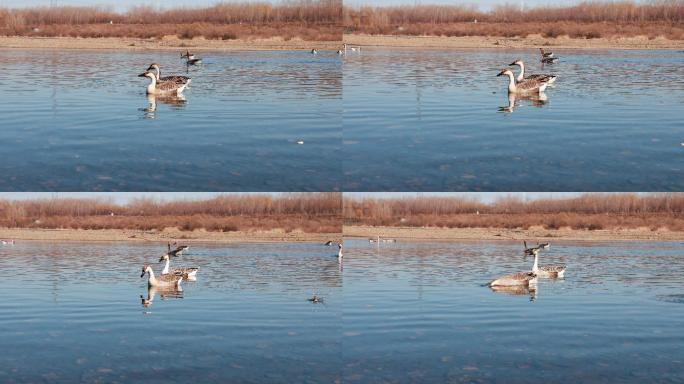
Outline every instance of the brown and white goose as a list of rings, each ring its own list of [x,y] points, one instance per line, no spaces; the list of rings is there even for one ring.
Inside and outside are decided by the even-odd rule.
[[[536,79],[525,79],[517,84],[515,77],[513,73],[510,69],[504,69],[496,76],[508,76],[509,78],[508,92],[518,94],[528,94],[541,93],[545,91],[548,85],[548,82]]]
[[[140,277],[143,278],[148,273],[148,287],[175,287],[179,289],[181,288],[181,283],[184,277],[171,274],[162,275],[158,277],[156,277],[150,265],[144,265],[142,269],[142,273]]]
[[[542,58],[549,58],[554,57],[554,53],[552,52],[547,52],[542,48],[540,48],[539,47]]]
[[[565,265],[552,265],[538,266],[538,260],[541,249],[535,249],[533,252],[535,258],[532,270],[533,273],[540,277],[545,278],[563,278],[566,267]]]
[[[537,281],[537,276],[533,272],[529,271],[525,272],[520,272],[503,276],[489,282],[488,286],[493,288],[494,287],[510,287],[514,286],[529,287],[534,287]]]
[[[156,79],[158,82],[165,81],[171,81],[182,84],[185,83],[190,84],[191,78],[187,76],[175,75],[161,77],[160,67],[158,63],[153,63],[148,67],[147,71],[156,71]]]
[[[186,58],[186,61],[187,65],[194,65],[201,64],[202,60],[203,59],[198,58],[187,50],[185,54],[181,53],[181,58]]]
[[[526,79],[533,80],[545,81],[549,84],[554,84],[558,76],[547,74],[533,74],[526,77],[525,74],[525,66],[523,61],[519,59],[508,65],[511,66],[517,66],[520,68],[520,72],[516,78],[516,82],[519,83]]]
[[[148,85],[146,89],[147,94],[164,95],[177,95],[181,94],[188,84],[187,82],[183,83],[178,83],[174,81],[157,81],[156,74],[150,71],[146,71],[145,73],[139,75],[139,77],[146,77],[150,79],[150,83]]]
[[[168,253],[161,256],[159,262],[165,261],[165,266],[161,273],[163,275],[171,274],[173,275],[180,276],[186,280],[195,280],[197,272],[199,271],[199,267],[185,267],[175,268],[172,270],[169,269],[170,257]]]

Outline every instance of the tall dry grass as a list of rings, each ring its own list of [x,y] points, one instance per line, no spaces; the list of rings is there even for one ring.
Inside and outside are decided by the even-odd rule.
[[[225,39],[279,36],[289,38],[298,37],[309,40],[341,40],[342,0],[291,0],[277,3],[259,2],[219,3],[208,7],[178,8],[161,10],[146,6],[134,7],[122,14],[105,7],[85,7],[71,6],[20,8],[14,9],[0,8],[0,34],[18,36],[122,37],[157,38],[173,35],[183,38],[204,37],[210,39]]]
[[[183,230],[233,231],[282,229],[286,231],[300,230],[311,233],[341,233],[342,198],[340,193],[294,193],[276,196],[261,194],[220,195],[212,199],[198,200],[164,201],[147,198],[135,199],[124,205],[115,204],[111,199],[71,199],[67,198],[26,200],[0,200],[0,227],[17,228],[121,229],[162,230],[173,226]]]
[[[518,7],[511,5],[500,5],[485,13],[474,6],[444,5],[397,6],[374,7],[370,6],[344,8],[344,24],[346,33],[355,33],[410,35],[477,36],[526,36],[532,34],[539,34],[549,37],[564,35],[587,38],[643,35],[651,37],[662,36],[679,39],[684,38],[684,0],[654,0],[640,3],[632,1],[586,1],[570,6],[545,6],[522,10]]]
[[[351,225],[434,227],[463,228],[472,227],[527,228],[534,226],[543,226],[550,229],[566,227],[577,229],[639,228],[644,227],[653,229],[666,228],[673,230],[684,230],[684,193],[650,194],[651,195],[589,193],[579,197],[560,199],[545,199],[526,201],[516,197],[508,197],[500,199],[488,205],[478,200],[459,197],[426,197],[383,199],[368,198],[364,199],[344,198],[344,213],[345,223]]]

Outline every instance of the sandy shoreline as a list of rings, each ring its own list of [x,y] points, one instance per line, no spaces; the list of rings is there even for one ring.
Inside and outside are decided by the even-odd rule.
[[[299,39],[286,40],[279,38],[240,40],[208,40],[203,38],[185,39],[180,39],[174,36],[168,36],[161,39],[119,38],[86,38],[64,37],[33,37],[11,36],[0,36],[0,48],[33,49],[83,49],[96,50],[117,49],[136,50],[183,50],[187,49],[198,51],[206,50],[217,51],[246,50],[310,50],[314,48],[321,50],[336,50],[340,48],[342,43],[338,41],[307,41]]]
[[[342,41],[306,41],[298,38],[287,40],[277,37],[265,39],[209,40],[202,38],[180,39],[175,36],[168,36],[161,39],[121,38],[32,37],[18,36],[0,36],[0,48],[31,49],[87,49],[92,50],[105,49],[148,50],[182,50],[187,49],[199,51],[264,50],[309,50],[314,49],[335,51],[341,48],[343,42],[368,48],[376,47],[439,49],[471,49],[486,48],[509,49],[530,49],[542,46],[557,49],[684,49],[684,40],[671,40],[663,38],[649,39],[643,36],[618,38],[575,39],[567,37],[547,38],[540,35],[531,35],[524,38],[474,36],[460,37],[345,34]]]
[[[533,240],[544,241],[555,240],[588,241],[684,241],[684,232],[680,232],[665,230],[652,231],[648,228],[613,230],[581,230],[565,229],[551,230],[542,228],[518,229],[490,228],[429,228],[395,227],[345,226],[343,230],[344,238],[373,238],[378,237],[399,239],[405,241],[458,241],[465,240],[469,241],[478,240]]]
[[[501,49],[528,49],[543,47],[562,49],[684,49],[684,40],[671,40],[663,38],[658,38],[650,40],[645,36],[618,38],[575,39],[567,37],[547,38],[540,35],[531,35],[525,38],[489,37],[476,36],[458,37],[426,36],[404,36],[382,35],[344,34],[343,41],[348,44],[369,47],[376,47],[440,49],[496,48]]]
[[[99,230],[51,229],[13,229],[0,228],[0,239],[7,240],[12,239],[16,241],[69,241],[102,242],[132,241],[141,242],[157,242],[180,241],[189,243],[196,242],[232,243],[257,242],[308,242],[321,243],[331,240],[335,241],[341,239],[341,234],[329,234],[307,233],[296,231],[288,233],[281,230],[246,232],[242,231],[230,232],[210,232],[201,230],[191,231],[182,231],[175,229],[166,229],[162,231],[122,230],[111,229]]]

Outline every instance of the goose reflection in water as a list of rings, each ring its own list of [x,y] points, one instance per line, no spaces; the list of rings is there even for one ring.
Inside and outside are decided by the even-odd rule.
[[[144,308],[149,308],[153,302],[156,297],[157,293],[159,293],[161,300],[174,299],[183,299],[183,293],[182,289],[177,289],[173,287],[148,287],[147,298],[140,294],[141,304]]]
[[[148,107],[140,109],[144,112],[144,118],[149,119],[154,119],[156,116],[157,107],[157,103],[168,105],[172,108],[177,109],[181,109],[185,107],[187,101],[183,95],[166,96],[162,96],[151,94],[147,94]]]
[[[489,288],[494,292],[506,294],[514,296],[529,296],[529,300],[532,302],[536,302],[538,295],[538,287],[536,284],[528,287],[524,286],[494,286]]]
[[[526,100],[530,102],[530,105],[541,108],[547,104],[548,100],[548,96],[543,92],[532,95],[520,95],[513,93],[508,93],[508,106],[499,107],[499,111],[502,112],[512,113],[515,108],[519,106],[521,100]]]

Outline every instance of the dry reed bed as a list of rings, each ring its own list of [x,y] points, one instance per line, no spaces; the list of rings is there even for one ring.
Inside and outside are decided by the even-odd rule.
[[[471,36],[481,36],[524,37],[528,35],[538,34],[547,37],[567,36],[577,38],[585,38],[647,36],[651,38],[662,36],[672,39],[684,39],[684,0],[666,0],[640,3],[629,1],[608,2],[602,1],[586,1],[573,6],[552,6],[532,8],[522,11],[517,7],[508,5],[495,7],[490,12],[483,12],[472,6],[442,5],[370,7],[344,7],[344,24],[346,33],[354,33],[396,35]]]
[[[223,232],[282,229],[286,232],[298,230],[310,233],[341,233],[342,198],[340,193],[297,193],[278,196],[266,195],[222,195],[208,200],[166,202],[149,199],[136,199],[125,205],[114,204],[110,199],[51,199],[16,201],[0,201],[0,227],[11,228],[78,229],[105,229],[162,230],[166,228],[176,228],[187,231],[200,229]]]
[[[649,228],[653,230],[664,228],[675,231],[684,231],[684,194],[679,193],[646,195],[628,194],[612,194],[592,193],[575,198],[526,201],[513,197],[501,199],[491,204],[485,204],[475,199],[460,198],[430,197],[390,199],[345,199],[344,210],[345,225],[464,228],[527,228],[539,226],[549,229],[568,228],[593,230],[627,228]]]
[[[9,36],[78,37],[119,37],[160,38],[173,35],[183,38],[203,37],[209,39],[229,40],[234,39],[281,37],[285,39],[300,38],[306,40],[341,41],[341,25],[342,5],[340,0],[299,0],[272,4],[267,2],[219,3],[213,6],[200,8],[180,8],[164,10],[156,10],[150,7],[135,7],[124,13],[118,13],[103,7],[75,7],[71,6],[10,9],[0,8],[0,34]]]

